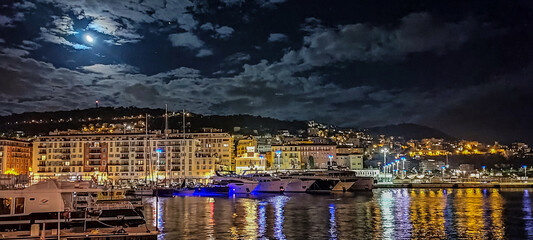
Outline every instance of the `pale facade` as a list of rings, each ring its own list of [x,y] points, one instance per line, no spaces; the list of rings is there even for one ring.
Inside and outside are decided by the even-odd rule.
[[[234,143],[233,137],[229,133],[213,132],[209,132],[205,133],[185,133],[185,139],[195,139],[200,141],[200,153],[210,155],[216,159],[216,170],[235,170],[235,166],[233,152],[234,146],[233,141]],[[177,138],[183,138],[183,134],[179,133],[177,134],[171,134]]]
[[[363,155],[361,154],[350,154],[349,157],[349,168],[352,170],[360,170],[364,168],[363,163]]]
[[[216,159],[201,147],[201,141],[193,138],[179,138],[157,134],[117,134],[95,135],[81,135],[44,136],[37,139],[34,143],[33,150],[34,154],[33,159],[34,178],[59,177],[68,177],[76,179],[91,179],[101,181],[107,179],[117,182],[126,181],[142,182],[159,181],[174,181],[185,178],[201,180],[213,176],[215,169]]]

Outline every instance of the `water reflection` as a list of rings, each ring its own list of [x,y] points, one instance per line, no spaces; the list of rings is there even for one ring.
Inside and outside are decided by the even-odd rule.
[[[275,215],[275,223],[274,230],[275,238],[278,239],[285,239],[285,235],[283,233],[284,212],[284,207],[289,198],[284,196],[276,196],[275,198],[274,196]]]
[[[432,239],[500,239],[533,238],[533,217],[530,194],[531,190],[481,189],[377,189],[370,193],[363,193],[332,195],[311,195],[305,194],[283,195],[257,195],[246,198],[222,197],[180,197],[161,199],[158,205],[153,199],[146,199],[145,214],[151,226],[156,226],[156,208],[159,218],[157,225],[164,232],[160,239]]]
[[[532,238],[533,236],[533,220],[531,208],[531,203],[529,195],[529,191],[527,189],[524,191],[523,200],[523,204],[524,218],[526,234],[527,234],[528,238]]]
[[[266,230],[266,202],[260,202],[259,205],[259,238],[263,238],[265,234]]]
[[[333,204],[329,204],[329,209],[330,215],[329,222],[330,226],[329,233],[330,234],[329,238],[332,239],[337,239],[337,225],[335,217],[335,204],[331,203]]]

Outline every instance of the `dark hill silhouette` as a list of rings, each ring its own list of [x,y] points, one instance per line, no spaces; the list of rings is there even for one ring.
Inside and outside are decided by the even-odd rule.
[[[101,107],[99,108],[79,109],[68,111],[44,112],[28,112],[6,116],[0,116],[0,132],[7,132],[22,131],[29,135],[45,135],[54,130],[81,129],[83,125],[102,123],[121,123],[125,121],[131,122],[140,121],[144,121],[144,114],[150,114],[149,125],[151,130],[157,129],[161,130],[164,129],[164,109],[157,109],[130,107]],[[295,135],[300,130],[307,130],[307,122],[303,121],[290,121],[258,116],[248,115],[204,115],[191,113],[186,119],[187,125],[187,131],[199,132],[204,128],[214,128],[221,129],[226,132],[241,134],[251,134],[276,133],[280,130],[288,130]],[[436,129],[414,124],[399,124],[386,126],[370,128],[368,132],[375,136],[382,134],[389,136],[402,136],[406,139],[436,138],[453,139],[452,137]],[[174,116],[169,118],[169,128],[182,130],[182,116]],[[124,116],[141,116],[140,118],[127,120],[118,120],[116,119]],[[33,121],[43,120],[44,123],[23,123],[24,121],[29,122]],[[235,132],[233,127],[240,127],[239,131]],[[63,119],[62,123],[57,121]]]
[[[375,136],[379,135],[394,136],[403,136],[407,140],[411,139],[436,138],[441,138],[447,140],[454,140],[455,138],[436,129],[416,124],[408,123],[402,123],[404,124],[382,126],[371,128],[369,129],[369,133]]]

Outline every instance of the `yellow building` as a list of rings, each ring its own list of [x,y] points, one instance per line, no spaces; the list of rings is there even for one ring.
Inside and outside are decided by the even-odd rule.
[[[271,169],[287,170],[292,169],[301,169],[301,155],[298,146],[290,145],[289,146],[273,145],[272,148],[273,157]]]
[[[261,171],[266,169],[266,158],[265,160],[263,156],[261,156],[257,153],[252,153],[254,154],[250,155],[245,154],[244,156],[238,157],[235,159],[236,165],[236,173],[239,174],[243,173],[244,171],[255,170],[259,170]]]
[[[247,137],[249,138],[239,140],[237,144],[236,155],[236,157],[240,157],[247,153],[248,151],[249,153],[248,148],[253,147],[256,149],[257,149],[257,140],[253,137]]]
[[[185,136],[186,139],[192,138],[200,141],[200,153],[205,154],[212,156],[216,159],[216,170],[228,170],[235,171],[234,155],[234,138],[229,133],[225,133],[217,131],[212,132],[194,133],[186,133]],[[184,138],[183,134],[180,133],[173,135],[177,138]]]
[[[32,152],[31,143],[26,141],[9,139],[0,139],[0,173],[9,174],[22,174],[29,175],[31,166],[31,154]]]

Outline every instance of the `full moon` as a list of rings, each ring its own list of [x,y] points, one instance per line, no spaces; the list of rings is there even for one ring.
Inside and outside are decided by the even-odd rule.
[[[88,35],[86,35],[85,38],[87,42],[92,43],[94,40],[92,36]]]

